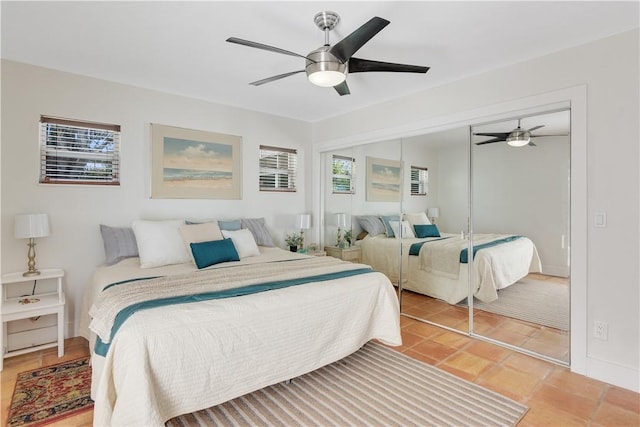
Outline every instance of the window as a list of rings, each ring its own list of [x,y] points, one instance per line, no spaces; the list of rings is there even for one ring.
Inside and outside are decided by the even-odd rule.
[[[273,191],[296,192],[297,155],[297,150],[292,149],[263,146],[261,144],[259,159],[259,181],[260,191]]]
[[[427,168],[415,166],[411,166],[411,195],[427,195],[428,173]]]
[[[355,158],[337,155],[333,155],[332,166],[332,186],[334,194],[355,194]]]
[[[40,183],[119,185],[119,163],[120,125],[114,125],[86,122],[42,116],[40,120]]]

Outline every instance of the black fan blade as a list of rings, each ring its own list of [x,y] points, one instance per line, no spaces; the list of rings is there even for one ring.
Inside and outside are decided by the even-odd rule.
[[[569,136],[569,134],[548,134],[544,135],[530,135],[531,138],[538,137],[554,137],[565,136]]]
[[[530,141],[527,145],[530,146],[538,146],[536,144]]]
[[[490,140],[474,143],[477,145],[481,145],[498,142],[502,142],[507,141],[503,138],[495,138]]]
[[[305,70],[297,70],[299,71],[295,71],[282,74],[274,76],[250,83],[252,85],[257,86],[277,80],[296,74],[303,72],[305,72]]]
[[[530,132],[531,132],[540,128],[544,127],[546,125],[540,125],[533,127],[527,130]]]
[[[426,73],[429,69],[429,67],[418,66],[402,64],[384,62],[355,58],[351,58],[348,63],[348,73],[369,72],[398,72],[421,73]]]
[[[287,55],[299,57],[309,59],[302,55],[289,51],[275,47],[259,43],[237,38],[233,37],[229,37],[226,41],[232,43],[234,43],[246,46],[260,49]]]
[[[489,136],[497,138],[502,138],[500,139],[506,140],[506,139],[511,132],[505,132],[499,133],[501,132],[498,132],[494,133],[473,133],[473,135],[478,136]]]
[[[343,81],[343,82],[335,86],[334,87],[334,88],[340,96],[349,95],[350,93],[350,91],[346,81]]]
[[[329,52],[342,61],[343,63],[350,59],[352,55],[362,47],[366,43],[391,22],[379,17],[374,17],[354,31],[332,47]]]

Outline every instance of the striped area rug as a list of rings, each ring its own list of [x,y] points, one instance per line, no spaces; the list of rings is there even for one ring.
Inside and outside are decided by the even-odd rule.
[[[474,308],[517,319],[565,331],[569,331],[570,317],[570,307],[569,286],[548,281],[524,278],[514,284],[498,291],[498,300],[488,303],[484,303],[474,298]],[[466,298],[461,304],[466,305]]]
[[[514,426],[527,410],[526,406],[427,364],[375,343],[368,343],[358,351],[339,361],[292,380],[289,384],[281,383],[257,391],[211,408],[175,418],[166,423],[168,427],[203,426],[428,426]]]

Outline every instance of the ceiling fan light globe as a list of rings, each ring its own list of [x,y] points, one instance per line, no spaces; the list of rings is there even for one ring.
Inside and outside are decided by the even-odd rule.
[[[345,81],[347,68],[346,64],[342,63],[333,55],[328,50],[329,46],[324,46],[308,54],[305,68],[307,76],[310,82],[321,87],[333,87]]]
[[[530,134],[528,131],[518,128],[509,134],[506,141],[509,146],[517,147],[521,147],[529,144],[530,140]]]
[[[314,84],[321,87],[332,87],[337,85],[343,82],[346,78],[345,74],[341,72],[337,71],[327,70],[319,70],[321,71],[316,71],[308,75],[309,81]]]

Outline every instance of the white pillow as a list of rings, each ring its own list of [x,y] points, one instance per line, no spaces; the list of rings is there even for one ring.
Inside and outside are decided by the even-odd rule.
[[[184,221],[180,220],[154,221],[138,220],[133,222],[132,226],[138,247],[141,268],[147,268],[189,262],[191,258],[190,254],[186,251],[184,243],[179,230]]]
[[[430,225],[431,223],[428,218],[425,212],[420,212],[416,213],[405,213],[403,219],[408,221],[412,226],[417,225]]]
[[[240,258],[243,258],[260,255],[259,250],[253,235],[249,229],[241,229],[236,231],[220,230],[225,238],[231,238]]]
[[[400,238],[400,235],[404,238],[415,238],[415,234],[414,234],[412,225],[407,221],[401,221],[402,230],[401,234],[399,232],[400,221],[389,221],[390,226],[392,229],[396,238]]]

